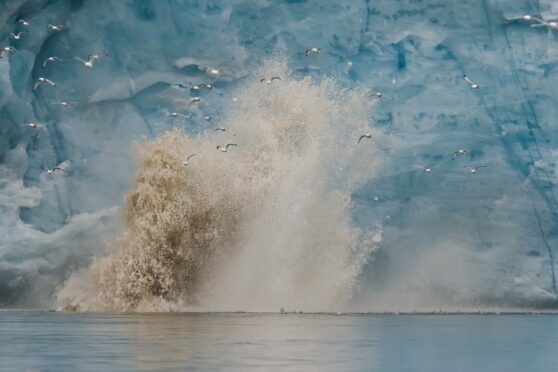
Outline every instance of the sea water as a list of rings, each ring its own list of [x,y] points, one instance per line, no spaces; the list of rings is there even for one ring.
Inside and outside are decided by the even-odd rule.
[[[554,371],[558,365],[558,318],[554,315],[371,315],[204,313],[112,314],[3,311],[0,315],[0,371],[163,371],[199,369],[204,370],[314,370],[423,371],[427,372],[446,371]]]

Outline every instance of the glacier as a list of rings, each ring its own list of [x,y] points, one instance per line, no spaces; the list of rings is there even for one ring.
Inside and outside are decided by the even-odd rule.
[[[370,233],[375,247],[359,275],[357,287],[346,308],[356,311],[396,311],[400,309],[554,308],[558,305],[555,269],[558,244],[558,214],[556,162],[558,158],[557,101],[558,31],[530,27],[525,21],[507,22],[504,17],[532,14],[547,19],[558,18],[558,4],[551,0],[465,0],[267,1],[198,1],[0,0],[0,47],[14,46],[17,52],[4,55],[0,62],[0,307],[50,307],[67,278],[89,266],[120,229],[123,199],[133,183],[138,163],[131,150],[134,143],[158,137],[175,127],[196,135],[209,125],[202,117],[211,115],[217,123],[225,106],[233,104],[233,91],[250,77],[256,67],[279,50],[286,55],[291,70],[296,77],[332,78],[346,87],[361,86],[385,93],[372,110],[368,125],[383,133],[376,156],[363,184],[351,194],[351,223]],[[166,118],[168,112],[188,110],[191,97],[199,96],[211,103],[192,110],[193,118]],[[89,70],[74,58],[106,49],[108,55]],[[194,92],[187,82],[201,83],[212,81],[213,91]],[[33,83],[43,75],[56,83],[56,87],[44,85],[33,91]],[[43,170],[62,165],[67,171],[50,178]],[[465,73],[483,86],[473,90],[462,80]],[[489,167],[471,175],[464,165],[485,164]],[[451,161],[450,155],[459,148],[469,149],[467,156]],[[305,57],[305,49],[318,45],[324,50],[318,55]],[[64,61],[42,66],[44,59],[56,55]],[[47,24],[64,24],[62,32],[49,31]],[[207,75],[207,68],[220,69],[217,79]],[[10,32],[27,31],[18,41],[10,37]],[[25,123],[43,123],[45,128],[31,129]],[[430,175],[420,168],[440,164]],[[21,25],[20,18],[32,21],[28,27]],[[55,104],[70,100],[69,108]]]

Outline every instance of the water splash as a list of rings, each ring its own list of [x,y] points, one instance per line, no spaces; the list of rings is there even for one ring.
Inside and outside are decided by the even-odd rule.
[[[332,79],[316,82],[309,78],[298,80],[290,74],[284,57],[267,60],[234,95],[237,99],[220,122],[228,131],[189,136],[178,130],[165,133],[161,138],[138,145],[136,149],[140,164],[134,186],[126,197],[123,232],[109,246],[105,256],[96,260],[88,270],[73,276],[58,295],[58,306],[68,309],[122,311],[157,311],[194,306],[217,310],[276,310],[281,307],[311,311],[323,311],[341,308],[354,293],[357,277],[372,247],[372,241],[365,232],[351,225],[350,216],[351,193],[363,184],[377,165],[374,143],[355,144],[359,134],[372,131],[368,125],[372,103],[366,88],[340,89]],[[216,150],[216,145],[231,142],[239,144],[226,153]],[[260,83],[260,78],[282,77],[271,84]],[[188,155],[199,152],[200,156],[192,158],[186,167],[182,164]]]

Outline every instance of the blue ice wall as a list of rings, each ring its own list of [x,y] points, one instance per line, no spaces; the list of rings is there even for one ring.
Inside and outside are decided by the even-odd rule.
[[[201,117],[209,114],[217,117],[232,88],[250,73],[250,68],[278,49],[286,50],[292,69],[301,76],[334,77],[343,84],[362,84],[389,96],[380,100],[369,125],[381,128],[389,139],[380,173],[371,173],[368,185],[354,195],[354,222],[374,232],[378,250],[367,266],[353,305],[361,309],[442,306],[555,306],[557,285],[553,269],[558,248],[557,158],[558,31],[530,27],[526,22],[506,22],[504,17],[529,13],[548,19],[558,16],[558,6],[553,0],[510,0],[226,1],[99,1],[45,1],[0,0],[0,47],[13,46],[19,50],[0,59],[0,303],[6,305],[48,306],[56,286],[100,251],[119,223],[118,207],[134,176],[134,160],[130,150],[134,141],[155,136],[177,125],[193,133],[208,125]],[[167,119],[167,112],[185,110],[192,91],[186,82],[207,82],[204,66],[222,69],[210,104],[194,112],[193,119]],[[109,54],[89,70],[75,59],[103,49]],[[68,171],[49,178],[43,170],[63,164]],[[315,45],[323,48],[322,55],[305,58],[304,49]],[[462,79],[464,73],[484,85],[474,91]],[[43,85],[33,91],[33,83],[43,75],[58,85]],[[464,165],[487,164],[488,168],[472,175]],[[462,147],[470,152],[452,162],[449,154]],[[42,67],[43,61],[51,55],[64,60]],[[47,29],[48,23],[65,25],[61,33]],[[430,176],[419,167],[440,164]],[[10,32],[27,31],[18,41],[10,37]],[[40,130],[23,125],[32,122],[46,125]],[[26,28],[19,20],[32,20]],[[70,100],[69,108],[57,103]]]

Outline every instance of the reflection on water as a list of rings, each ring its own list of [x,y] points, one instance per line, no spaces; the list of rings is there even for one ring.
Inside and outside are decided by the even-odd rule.
[[[461,316],[362,315],[244,314],[137,314],[129,315],[85,314],[0,311],[0,370],[113,371],[146,370],[183,370],[187,368],[218,369],[286,369],[308,370],[449,371],[497,371],[558,370],[558,317],[553,315]]]

